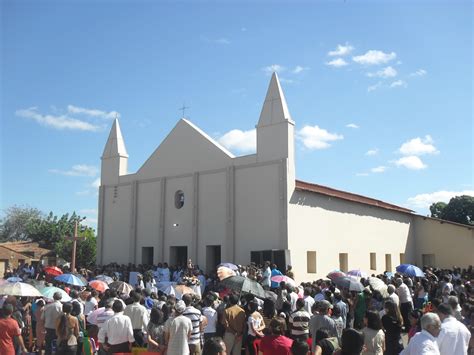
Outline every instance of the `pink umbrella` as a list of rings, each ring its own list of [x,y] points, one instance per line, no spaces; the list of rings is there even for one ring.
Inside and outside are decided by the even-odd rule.
[[[333,281],[338,278],[346,276],[347,275],[343,272],[339,270],[335,270],[330,272],[329,272],[326,277]]]
[[[271,277],[271,281],[278,283],[279,283],[283,281],[288,285],[295,287],[296,286],[296,282],[291,278],[287,276],[283,275],[274,275],[276,276]]]

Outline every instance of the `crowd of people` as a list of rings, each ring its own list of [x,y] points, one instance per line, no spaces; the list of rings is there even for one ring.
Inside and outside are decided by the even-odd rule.
[[[0,354],[7,355],[36,352],[42,354],[88,354],[139,353],[141,349],[151,352],[171,355],[192,354],[262,354],[266,355],[293,354],[333,354],[340,355],[353,354],[402,355],[427,354],[455,355],[474,354],[473,334],[474,328],[474,270],[455,268],[449,270],[424,267],[425,277],[412,277],[398,273],[374,275],[386,285],[384,292],[372,286],[367,278],[359,278],[364,290],[355,292],[341,286],[329,278],[298,284],[271,281],[273,275],[284,275],[296,279],[291,267],[281,271],[269,262],[261,265],[236,266],[232,273],[244,276],[261,285],[265,291],[265,297],[257,297],[251,293],[231,291],[223,286],[222,276],[215,272],[206,275],[190,261],[182,266],[170,267],[165,263],[156,265],[126,265],[110,264],[91,270],[80,270],[79,274],[89,282],[100,275],[107,275],[114,281],[129,281],[130,273],[139,273],[129,293],[112,288],[99,292],[89,286],[79,287],[59,283],[48,276],[41,266],[21,265],[18,269],[8,271],[4,277],[19,277],[24,280],[49,281],[66,292],[71,300],[63,303],[64,292],[55,292],[52,299],[9,296],[1,297],[0,340]],[[166,294],[156,286],[161,282],[173,282],[200,286],[201,293]]]

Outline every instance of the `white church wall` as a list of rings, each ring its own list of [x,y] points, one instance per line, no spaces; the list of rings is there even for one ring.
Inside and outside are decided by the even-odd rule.
[[[227,255],[229,248],[227,241],[227,211],[228,207],[227,194],[227,179],[226,170],[220,172],[199,174],[198,205],[198,212],[197,251],[198,257],[195,262],[204,268],[206,267],[208,255],[206,256],[207,246],[220,246],[221,256],[221,260],[228,260]]]
[[[386,258],[391,259],[392,271],[400,264],[401,254],[405,254],[408,245],[412,244],[412,235],[410,229],[411,216],[410,215],[352,202],[313,193],[295,190],[289,208],[289,248],[291,252],[291,261],[298,281],[307,281],[323,278],[331,271],[340,268],[340,253],[347,253],[347,270],[360,269],[369,273],[381,273],[387,270]],[[316,251],[316,273],[308,273],[307,251]],[[371,266],[370,253],[375,253],[376,265]]]
[[[160,215],[161,213],[161,183],[158,179],[154,181],[146,182],[140,182],[137,188],[138,192],[137,201],[137,215],[136,232],[137,236],[136,243],[136,263],[143,263],[142,247],[153,247],[153,256],[154,262],[160,261],[161,255],[160,249],[163,247],[159,242]]]
[[[126,263],[131,261],[130,249],[131,237],[130,222],[131,224],[131,185],[120,185],[118,186],[110,186],[104,187],[104,200],[105,204],[103,220],[102,231],[102,247],[103,263],[117,262]]]
[[[192,257],[193,242],[194,212],[194,187],[192,174],[182,177],[166,178],[166,193],[164,199],[165,203],[164,232],[164,261],[172,263],[176,262],[170,257],[170,247],[176,247],[180,246],[187,247],[188,257]],[[175,207],[175,196],[178,191],[184,192],[184,204],[182,208]]]
[[[283,223],[282,219],[285,205],[283,198],[283,180],[281,162],[275,163],[235,168],[235,262],[247,265],[250,261],[250,251],[274,249],[284,249],[283,241],[286,237],[286,231],[282,230]]]
[[[451,268],[454,266],[463,267],[467,267],[474,264],[474,227],[464,226],[426,217],[416,215],[414,218],[414,223],[416,238],[416,261],[417,265],[422,266],[425,264],[442,268]]]

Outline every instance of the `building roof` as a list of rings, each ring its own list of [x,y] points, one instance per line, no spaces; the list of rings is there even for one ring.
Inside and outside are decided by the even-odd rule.
[[[287,121],[293,122],[291,118],[285,98],[276,72],[274,72],[271,78],[270,82],[257,126],[260,127],[274,124]]]
[[[21,241],[14,242],[10,242],[0,243],[0,245],[16,252],[26,255],[31,258],[38,259],[47,254],[52,252],[51,250],[40,247],[37,242]],[[33,254],[31,257],[31,252]]]
[[[303,191],[311,192],[320,194],[345,200],[363,204],[377,207],[400,212],[407,213],[413,213],[414,211],[406,208],[388,203],[368,197],[340,190],[335,189],[321,185],[305,182],[300,180],[296,180],[296,189]]]

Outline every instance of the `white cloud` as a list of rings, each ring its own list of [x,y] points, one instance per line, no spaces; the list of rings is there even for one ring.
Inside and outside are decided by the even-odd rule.
[[[97,215],[98,213],[97,209],[92,208],[90,209],[83,209],[79,210],[79,214],[86,215]]]
[[[297,65],[292,71],[293,74],[298,74],[304,71],[306,71],[310,69],[309,67],[305,67]]]
[[[401,80],[397,80],[397,81],[392,82],[390,86],[390,88],[401,87],[407,87],[407,83],[405,81]]]
[[[338,68],[341,67],[346,66],[349,64],[342,58],[337,58],[331,61],[327,62],[326,61],[326,65]]]
[[[367,73],[367,76],[370,77],[388,78],[397,76],[397,70],[390,66],[387,67],[382,69],[376,72],[371,73]]]
[[[360,177],[365,176],[369,176],[369,174],[367,173],[356,173],[355,175]]]
[[[345,126],[348,128],[358,129],[359,127],[358,125],[353,123],[350,123]]]
[[[418,157],[413,155],[411,156],[406,156],[399,159],[394,162],[396,166],[400,167],[404,167],[411,170],[421,170],[427,168],[427,165],[423,163],[421,159]]]
[[[379,148],[375,148],[375,149],[368,150],[365,154],[365,155],[370,156],[372,156],[377,155],[379,150],[377,149]]]
[[[73,166],[70,170],[63,171],[65,170],[52,169],[48,170],[51,173],[63,175],[68,176],[85,176],[92,177],[97,175],[99,171],[98,167],[82,164],[78,164]]]
[[[396,54],[395,52],[387,53],[377,50],[368,50],[364,55],[356,56],[352,57],[353,61],[359,64],[366,65],[375,65],[384,64],[396,58]]]
[[[430,135],[427,135],[423,138],[418,137],[410,140],[402,144],[398,151],[403,155],[413,155],[417,156],[427,154],[435,154],[440,153],[433,144],[434,142]]]
[[[418,77],[423,76],[427,74],[427,71],[423,69],[418,69],[418,70],[410,74],[411,77]]]
[[[235,150],[243,153],[256,152],[256,130],[254,129],[246,131],[235,129],[225,133],[220,139],[219,137],[218,142],[228,149],[231,150]]]
[[[90,109],[79,107],[72,105],[68,105],[67,108],[68,112],[72,114],[82,114],[93,117],[97,117],[107,119],[111,119],[120,118],[120,113],[116,111],[112,111],[108,112],[96,109]]]
[[[95,179],[91,184],[91,187],[97,189],[100,187],[100,178]]]
[[[311,149],[325,149],[331,146],[329,143],[338,140],[342,140],[343,136],[338,134],[332,133],[315,125],[316,126],[305,126],[297,132],[296,137],[303,143],[306,148]]]
[[[35,107],[29,107],[31,108],[17,110],[15,114],[20,117],[31,119],[44,126],[49,127],[60,130],[71,130],[90,131],[94,132],[100,130],[102,127],[88,122],[70,117],[66,115],[44,115],[38,112],[38,109]]]
[[[278,73],[282,72],[286,70],[286,68],[278,64],[274,64],[267,66],[262,69],[267,75],[271,75],[273,72],[277,72]]]
[[[81,191],[77,191],[76,194],[76,195],[81,196],[98,196],[98,190],[100,186],[100,177],[95,179],[93,179],[95,180],[86,185],[86,189]]]
[[[442,191],[437,191],[430,193],[419,194],[413,197],[408,198],[407,202],[409,206],[416,208],[428,208],[432,204],[438,202],[443,202],[448,203],[450,199],[456,196],[467,195],[474,196],[474,190],[453,191],[449,191],[441,190]]]
[[[218,38],[220,39],[216,39],[214,42],[218,44],[220,44],[227,45],[231,43],[230,40],[229,40],[226,38]]]
[[[345,45],[337,45],[337,46],[336,50],[328,52],[327,54],[330,56],[344,56],[349,54],[355,48],[346,43]]]
[[[376,90],[382,86],[382,82],[379,82],[375,84],[368,87],[367,90],[369,92],[375,91]]]
[[[379,167],[372,168],[371,171],[373,173],[382,173],[386,171],[387,169],[387,167],[383,166],[377,166]]]

